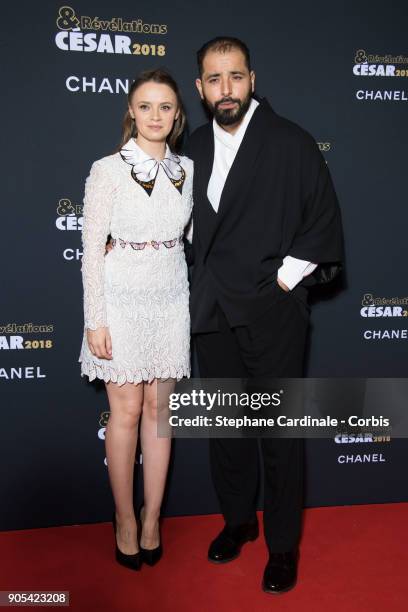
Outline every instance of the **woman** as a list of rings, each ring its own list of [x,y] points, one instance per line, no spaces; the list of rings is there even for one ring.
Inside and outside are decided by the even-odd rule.
[[[82,263],[85,329],[80,358],[82,375],[104,380],[110,406],[110,416],[106,431],[106,454],[110,481],[115,503],[113,522],[116,540],[116,560],[123,565],[138,571],[143,561],[152,565],[160,559],[162,551],[159,529],[159,518],[169,461],[171,437],[157,438],[157,417],[161,407],[165,407],[163,383],[159,385],[162,405],[158,405],[158,380],[166,379],[167,399],[175,380],[190,375],[190,325],[188,305],[188,279],[182,237],[191,215],[193,162],[172,152],[185,126],[185,114],[177,85],[170,75],[161,69],[142,73],[133,83],[128,95],[128,109],[125,116],[120,151],[94,162],[85,185]],[[142,529],[139,535],[133,504],[133,473],[139,428],[143,455],[144,503],[141,515]],[[105,257],[105,243],[110,233],[113,247]]]

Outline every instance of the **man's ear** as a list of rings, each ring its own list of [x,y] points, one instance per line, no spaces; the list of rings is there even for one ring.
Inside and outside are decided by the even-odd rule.
[[[251,69],[250,75],[252,90],[253,93],[255,90],[255,72],[252,70]]]
[[[204,99],[203,93],[202,82],[200,78],[197,78],[195,82],[197,89],[202,100],[203,99]]]

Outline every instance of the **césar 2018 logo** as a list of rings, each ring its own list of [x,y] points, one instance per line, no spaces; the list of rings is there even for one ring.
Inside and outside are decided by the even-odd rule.
[[[152,55],[163,56],[167,53],[165,45],[143,40],[139,41],[128,35],[133,34],[146,36],[167,34],[168,29],[166,24],[151,24],[145,23],[140,18],[129,21],[125,20],[121,17],[113,17],[109,19],[86,16],[77,16],[74,9],[69,6],[64,6],[59,9],[56,24],[59,31],[55,37],[56,46],[63,51],[72,51],[140,55]],[[91,33],[86,32],[91,29]]]

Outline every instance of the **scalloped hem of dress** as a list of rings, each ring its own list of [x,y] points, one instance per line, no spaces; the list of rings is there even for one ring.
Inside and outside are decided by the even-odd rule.
[[[102,380],[107,383],[111,381],[121,386],[127,382],[135,384],[142,382],[152,382],[155,378],[162,379],[174,378],[178,381],[185,377],[190,378],[190,368],[183,366],[178,367],[170,366],[167,368],[142,368],[135,370],[118,371],[108,366],[102,366],[91,361],[81,361],[81,376],[88,376],[90,382],[97,378]]]

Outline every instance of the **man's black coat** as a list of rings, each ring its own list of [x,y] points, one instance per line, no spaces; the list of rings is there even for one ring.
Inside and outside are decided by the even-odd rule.
[[[215,304],[219,303],[231,327],[245,325],[264,312],[273,302],[277,291],[282,291],[276,281],[278,269],[286,255],[319,264],[315,272],[294,288],[293,292],[297,298],[307,301],[307,285],[330,281],[340,270],[343,257],[343,242],[341,217],[336,195],[327,166],[314,139],[300,127],[276,114],[264,98],[255,111],[228,175],[222,194],[218,212],[214,211],[207,197],[207,188],[212,170],[214,154],[214,136],[211,122],[197,129],[189,138],[187,155],[194,160],[193,205],[193,239],[192,258],[194,265],[191,288],[190,307],[193,333],[216,331],[217,325]]]

